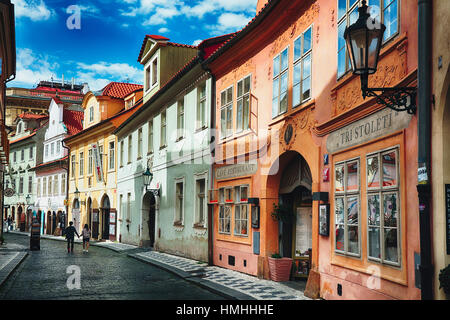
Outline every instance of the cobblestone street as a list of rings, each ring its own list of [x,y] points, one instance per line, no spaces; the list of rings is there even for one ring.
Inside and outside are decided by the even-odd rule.
[[[144,299],[191,300],[214,300],[223,298],[186,281],[168,272],[126,256],[126,252],[120,253],[104,248],[91,246],[88,253],[83,253],[81,245],[75,244],[74,254],[68,254],[65,242],[41,239],[41,251],[30,251],[29,254],[0,289],[0,300],[31,299],[61,299],[65,300],[82,299],[132,299],[139,300]],[[73,273],[66,273],[68,266],[76,266],[80,268],[81,289],[68,290],[67,280]],[[19,235],[4,234],[7,242],[28,247],[30,238]]]

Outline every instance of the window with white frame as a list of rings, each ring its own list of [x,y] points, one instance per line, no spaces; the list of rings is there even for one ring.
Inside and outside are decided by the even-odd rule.
[[[204,178],[199,178],[201,179],[196,179],[196,224],[200,226],[204,226],[205,225],[206,209],[207,209],[206,202],[206,179]]]
[[[197,89],[197,101],[196,120],[196,129],[200,129],[206,127],[206,83],[201,84]]]
[[[94,121],[94,108],[92,105],[89,109],[89,121],[92,122]]]
[[[143,131],[142,127],[138,129],[138,137],[137,154],[137,159],[143,158],[142,157],[143,139]]]
[[[123,216],[123,210],[124,212],[123,203],[123,196],[124,195],[120,194],[119,199],[119,214],[118,219],[121,220],[122,220]]]
[[[151,70],[150,66],[148,66],[145,71],[145,86],[146,90],[149,90],[150,88],[150,84]]]
[[[359,223],[360,219],[360,180],[359,159],[350,160],[338,163],[335,166],[335,230],[336,232],[335,247],[336,252],[348,255],[360,256],[360,227]]]
[[[131,133],[128,137],[128,144],[127,149],[128,147],[127,158],[127,162],[128,164],[131,163],[132,157],[132,135]]]
[[[33,146],[30,146],[29,151],[29,158],[30,160],[33,159],[34,155]]]
[[[32,188],[33,190],[33,177],[30,175],[28,178],[28,194],[32,194],[33,193]]]
[[[45,176],[43,179],[42,197],[43,195],[44,197],[47,196],[47,179]]]
[[[45,157],[48,157],[49,153],[49,146],[47,143],[45,146]],[[15,152],[14,155],[14,162],[16,162]]]
[[[14,151],[13,156],[13,162],[16,163],[17,162],[17,158],[16,151]],[[47,147],[49,146],[46,146],[46,156],[48,153],[48,148]]]
[[[127,196],[127,221],[130,222],[131,222],[131,193],[128,193]]]
[[[236,122],[236,132],[240,132],[249,128],[250,116],[250,102],[251,80],[251,76],[249,75],[237,83],[237,99]]]
[[[120,167],[122,167],[124,163],[124,141],[123,139],[120,143]]]
[[[182,225],[183,223],[184,211],[184,181],[177,181],[175,184],[175,219],[174,224],[178,225]]]
[[[101,146],[98,146],[99,157],[100,163],[100,167],[103,172],[103,163],[104,149],[103,145],[99,145]],[[96,164],[95,165],[96,167]]]
[[[76,155],[71,155],[71,177],[74,178],[75,178],[76,162]]]
[[[154,153],[153,152],[154,148],[153,139],[153,119],[151,119],[148,123],[148,154]]]
[[[310,27],[294,41],[294,59],[293,82],[293,107],[297,106],[311,98],[311,72],[312,38],[312,27]]]
[[[59,155],[60,153],[61,141],[57,141],[56,144],[56,154]]]
[[[24,161],[25,159],[25,151],[23,148],[21,151],[21,161]]]
[[[88,151],[88,175],[94,174],[93,173],[93,151],[94,150],[90,149]]]
[[[48,196],[52,196],[53,189],[52,186],[53,186],[52,181],[52,176],[49,176],[48,179]]]
[[[154,59],[151,64],[152,68],[152,78],[151,76],[152,82],[152,87],[156,85],[158,80],[158,72],[157,74],[158,66],[158,57],[154,58]]]
[[[177,140],[179,140],[183,138],[184,136],[184,118],[185,120],[184,113],[184,100],[183,98],[177,101]]]
[[[272,110],[272,119],[283,113],[287,111],[288,105],[288,78],[289,60],[288,62],[289,54],[289,47],[285,49],[273,59],[273,87]]]
[[[227,202],[225,198],[229,198],[229,196],[224,195],[226,194],[230,194],[231,188],[228,189],[222,188],[220,189],[219,190],[219,233],[224,234],[231,234],[231,221],[232,209],[232,205]]]
[[[79,154],[79,175],[81,178],[84,174],[84,154],[85,153],[81,152]]]
[[[53,157],[55,149],[55,144],[53,141],[51,144],[51,154]]]
[[[19,192],[18,192],[19,194],[23,194],[24,186],[24,179],[25,178],[21,177],[19,179]]]
[[[110,141],[109,144],[109,170],[113,170],[115,167],[115,141]]]
[[[231,135],[232,135],[232,130],[233,102],[233,86],[232,86],[221,92],[221,138],[223,139]]]
[[[62,174],[61,179],[61,186],[60,191],[61,189],[61,195],[65,195],[66,191],[66,174]]]
[[[366,155],[367,181],[367,196],[368,212],[367,216],[368,238],[368,255],[369,259],[378,261],[384,263],[399,265],[400,261],[399,228],[399,210],[400,212],[399,199],[398,158],[398,148]]]
[[[248,196],[248,186],[237,186],[235,188],[234,201],[235,199],[234,208],[234,233],[235,235],[248,237],[249,211]]]
[[[166,126],[166,110],[165,110],[161,112],[161,119],[160,138],[160,148],[162,148],[166,147],[167,141],[167,136],[166,138],[167,133]]]
[[[55,175],[53,181],[53,195],[58,195],[60,190],[59,179],[59,175]]]
[[[362,0],[338,0],[338,78],[342,76],[351,69],[351,64],[344,37],[345,28],[358,20],[358,7]],[[399,0],[368,0],[368,5],[370,9],[371,16],[382,22],[386,27],[383,41],[386,42],[397,34],[399,30]]]

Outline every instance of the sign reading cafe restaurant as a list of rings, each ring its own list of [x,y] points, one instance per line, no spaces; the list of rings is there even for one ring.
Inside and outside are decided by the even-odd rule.
[[[230,165],[218,168],[215,171],[215,178],[218,180],[222,180],[229,179],[241,176],[254,175],[257,171],[257,163],[242,163],[238,164]]]

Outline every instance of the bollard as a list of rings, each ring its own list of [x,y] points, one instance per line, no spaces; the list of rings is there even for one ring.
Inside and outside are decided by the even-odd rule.
[[[36,218],[34,218],[33,221],[31,230],[30,241],[30,250],[32,251],[36,251],[40,250],[40,224]]]

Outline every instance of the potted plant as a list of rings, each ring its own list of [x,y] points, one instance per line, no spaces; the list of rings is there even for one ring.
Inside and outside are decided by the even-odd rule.
[[[274,203],[273,206],[273,210],[271,214],[272,217],[276,220],[284,222],[290,222],[294,216],[292,208],[284,204],[278,205]]]
[[[269,268],[270,276],[271,280],[278,282],[287,281],[289,281],[291,272],[292,264],[292,259],[290,258],[282,257],[277,253],[269,257],[268,256],[269,262]]]
[[[440,285],[439,289],[441,289],[442,288],[444,292],[448,295],[450,294],[450,265],[449,265],[443,269],[440,270],[439,277]]]

